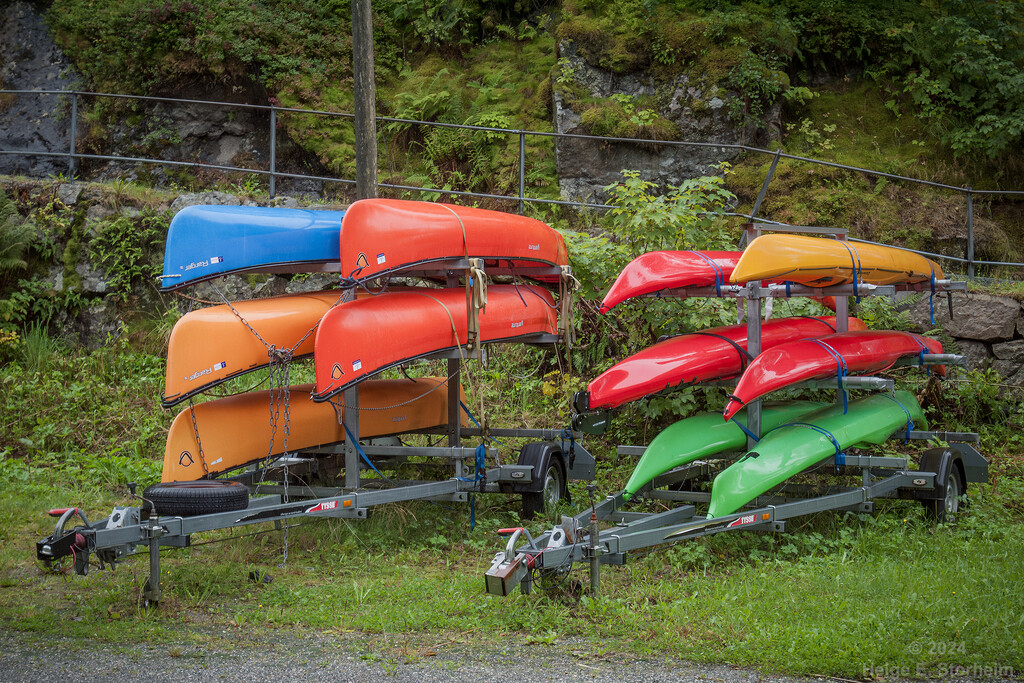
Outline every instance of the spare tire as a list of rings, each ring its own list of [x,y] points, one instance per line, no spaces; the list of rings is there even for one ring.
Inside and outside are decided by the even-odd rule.
[[[229,480],[197,480],[199,481],[164,482],[148,486],[143,493],[143,497],[152,503],[158,515],[191,516],[246,509],[248,505],[249,492],[247,487],[240,482]]]

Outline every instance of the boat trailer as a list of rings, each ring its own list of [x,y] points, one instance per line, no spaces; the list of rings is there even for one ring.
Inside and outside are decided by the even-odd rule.
[[[587,487],[591,495],[591,508],[573,517],[563,516],[561,523],[535,539],[523,527],[501,530],[509,537],[504,550],[497,553],[485,575],[485,589],[490,594],[506,596],[517,588],[529,595],[535,582],[544,587],[558,586],[577,563],[589,563],[591,595],[599,595],[601,565],[625,565],[630,552],[732,531],[784,532],[789,519],[826,511],[873,512],[875,499],[907,499],[920,501],[934,518],[943,519],[957,512],[968,482],[988,482],[988,461],[970,444],[979,442],[977,433],[910,431],[909,440],[947,440],[950,446],[928,449],[922,456],[919,470],[910,470],[908,458],[845,454],[840,463],[833,457],[812,468],[861,476],[861,486],[827,488],[821,495],[806,498],[769,492],[750,502],[744,510],[713,518],[698,517],[695,503],[709,502],[711,493],[686,490],[695,482],[709,480],[718,469],[713,461],[695,461],[666,473],[645,485],[633,498],[686,503],[660,513],[628,512],[622,491],[595,503],[592,484]],[[619,455],[641,455],[644,447],[618,446]],[[800,491],[791,482],[784,485],[786,492]]]

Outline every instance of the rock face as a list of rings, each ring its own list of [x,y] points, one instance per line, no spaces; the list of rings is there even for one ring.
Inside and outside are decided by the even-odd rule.
[[[577,201],[604,202],[606,195],[602,188],[621,180],[621,170],[627,169],[640,171],[642,178],[660,185],[677,185],[686,179],[715,173],[715,164],[734,159],[741,151],[715,145],[737,145],[751,140],[756,131],[736,126],[730,118],[724,92],[705,92],[681,75],[669,84],[654,85],[653,79],[636,74],[618,75],[596,68],[585,61],[571,41],[562,41],[558,50],[575,83],[584,87],[594,97],[609,97],[615,94],[656,96],[659,102],[664,102],[658,113],[679,127],[682,140],[703,143],[699,145],[643,147],[632,143],[610,143],[579,138],[556,138],[556,164],[563,199]],[[556,90],[553,94],[554,128],[559,133],[587,135],[581,123],[581,112],[576,112]],[[778,107],[769,114],[768,128],[777,132],[780,113]]]
[[[1020,302],[1010,297],[981,294],[965,295],[957,292],[953,297],[954,318],[950,319],[945,301],[936,296],[935,311],[935,324],[931,324],[928,297],[923,298],[910,308],[911,321],[918,332],[937,327],[953,338],[953,351],[967,356],[969,369],[976,370],[991,368],[1001,376],[1006,384],[1024,387],[1024,308]]]
[[[4,4],[0,18],[0,71],[0,88],[16,90],[60,90],[75,89],[77,80],[63,54],[55,44],[36,7],[28,2],[17,1]],[[28,150],[46,153],[68,153],[70,149],[69,130],[66,117],[71,105],[66,95],[0,95],[0,150]],[[54,156],[36,156],[0,154],[0,174],[44,177],[69,172],[68,158]]]

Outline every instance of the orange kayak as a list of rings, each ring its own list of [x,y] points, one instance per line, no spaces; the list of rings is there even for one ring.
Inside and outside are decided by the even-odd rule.
[[[346,303],[334,308],[325,315],[317,332],[314,351],[316,382],[313,400],[322,401],[384,369],[437,352],[453,349],[468,342],[466,292],[462,287],[386,293]],[[554,300],[548,291],[540,287],[503,285],[494,285],[487,289],[487,306],[479,315],[480,342],[510,341],[543,333],[556,334],[557,320]]]
[[[508,213],[447,204],[391,199],[365,199],[353,203],[346,211],[342,223],[341,274],[363,280],[426,264],[470,257],[513,268],[545,265],[559,266],[568,264],[566,245],[560,234],[542,222],[531,218]]]
[[[755,238],[743,253],[731,275],[731,282],[735,283],[762,280],[789,281],[816,287],[822,287],[853,282],[880,285],[926,282],[932,279],[944,279],[943,271],[937,263],[919,254],[894,247],[791,234],[767,234]]]
[[[279,349],[290,349],[300,344],[294,351],[294,357],[312,354],[314,334],[310,333],[303,343],[299,343],[341,297],[341,290],[236,302],[193,311],[181,317],[174,326],[169,340],[163,406],[169,407],[224,381],[269,364],[270,359],[266,345],[257,336]]]
[[[175,419],[168,433],[161,481],[194,481],[208,474],[215,475],[285,452],[285,413],[283,404],[280,409],[276,433],[271,423],[271,391],[259,391],[201,403],[194,406],[195,428],[191,411],[185,408]],[[448,424],[448,388],[444,378],[432,377],[417,379],[377,380],[365,382],[360,388],[359,437],[366,438],[414,431]],[[345,440],[345,432],[331,403],[313,403],[310,399],[312,384],[289,387],[287,450],[291,452],[339,443]]]

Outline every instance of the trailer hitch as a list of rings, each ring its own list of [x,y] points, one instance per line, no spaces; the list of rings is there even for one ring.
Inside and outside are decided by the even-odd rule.
[[[54,533],[37,542],[37,557],[49,571],[61,571],[60,560],[69,555],[73,557],[73,568],[76,574],[85,576],[88,572],[89,544],[84,532],[93,528],[82,510],[76,507],[51,509],[48,514],[58,518]],[[65,525],[76,515],[81,519],[84,525],[65,531]]]

